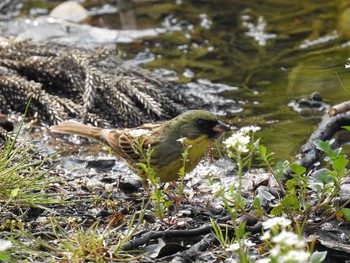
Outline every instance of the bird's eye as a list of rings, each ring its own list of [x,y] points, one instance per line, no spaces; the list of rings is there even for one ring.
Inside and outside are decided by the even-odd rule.
[[[202,119],[198,119],[196,122],[196,124],[199,129],[203,129],[207,127],[207,122],[206,121]]]

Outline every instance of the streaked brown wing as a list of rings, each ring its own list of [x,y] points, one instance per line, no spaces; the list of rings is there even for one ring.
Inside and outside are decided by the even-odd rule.
[[[116,130],[110,131],[105,137],[108,143],[116,153],[129,162],[138,163],[144,161],[141,155],[139,150],[137,148],[137,144],[142,143],[142,148],[144,152],[148,149],[148,145],[150,145],[151,149],[159,143],[159,139],[161,123],[157,123],[155,124],[149,124],[143,125],[134,129]]]
[[[120,137],[123,133],[125,131],[121,130],[111,130],[104,134],[103,135],[103,136],[107,142],[107,143],[120,157],[124,158],[123,153],[122,149],[121,151],[120,141]]]

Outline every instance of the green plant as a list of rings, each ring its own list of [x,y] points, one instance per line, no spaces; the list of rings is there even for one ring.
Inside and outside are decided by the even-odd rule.
[[[146,151],[142,148],[143,144],[142,136],[135,145],[136,149],[141,155],[144,162],[138,164],[144,171],[151,185],[154,190],[153,193],[150,192],[148,184],[144,183],[144,189],[148,192],[149,196],[155,207],[155,213],[158,218],[162,221],[167,214],[167,209],[172,203],[172,201],[167,201],[167,197],[164,189],[159,188],[160,180],[157,176],[151,164],[151,156],[153,151],[149,146]]]
[[[16,140],[9,138],[4,150],[0,155],[0,203],[2,204],[0,207],[0,213],[9,206],[42,206],[43,204],[58,203],[57,194],[42,193],[42,189],[46,188],[54,180],[46,178],[46,176],[54,167],[47,168],[45,167],[50,157],[45,158],[41,160],[36,159],[28,142],[25,140],[16,143]]]
[[[222,248],[225,258],[230,258],[234,254],[238,254],[240,262],[248,263],[253,262],[251,258],[248,253],[249,249],[256,245],[248,239],[248,234],[245,230],[245,224],[243,223],[238,229],[238,231],[232,231],[227,224],[224,228],[221,226],[211,218],[210,220],[213,228],[213,231]],[[231,234],[235,232],[235,235]],[[238,234],[239,238],[236,238]]]
[[[325,167],[318,170],[311,174],[307,173],[305,168],[297,164],[293,164],[289,165],[292,178],[286,181],[284,186],[280,184],[281,189],[284,194],[281,199],[278,205],[272,209],[271,214],[276,216],[287,215],[292,221],[297,232],[301,235],[308,221],[316,212],[331,215],[324,218],[322,223],[334,218],[339,211],[348,212],[345,207],[350,201],[346,202],[341,206],[337,206],[333,201],[336,196],[340,194],[340,187],[342,182],[349,172],[346,167],[349,162],[345,154],[341,154],[341,148],[333,149],[331,148],[332,141],[324,141],[316,140],[314,143],[317,149],[324,153]],[[277,180],[282,180],[284,171],[288,166],[288,162],[277,164],[277,169],[272,172]]]
[[[237,217],[239,212],[255,219],[260,220],[257,217],[246,212],[245,207],[245,202],[241,195],[242,189],[242,183],[243,169],[251,166],[253,156],[256,152],[259,145],[259,140],[254,141],[254,134],[257,129],[254,127],[248,129],[244,129],[228,137],[223,143],[225,145],[228,156],[237,162],[237,174],[238,180],[225,189],[220,183],[213,183],[214,194],[218,197],[220,197],[231,218],[234,234],[232,238],[228,238],[227,228],[224,235],[221,231],[223,231],[218,227],[212,219],[211,222],[215,235],[219,241],[226,250],[227,251],[238,253],[239,257],[239,262],[245,263],[248,262],[252,262],[252,260],[248,253],[248,250],[252,243],[247,238],[247,234],[245,230],[245,225],[244,223],[238,226],[237,221]]]
[[[61,255],[62,255],[62,260],[68,260],[73,262],[90,261],[98,262],[115,261],[128,261],[137,259],[139,256],[133,256],[129,253],[122,250],[122,246],[134,235],[142,221],[144,216],[143,211],[145,211],[144,206],[142,206],[141,213],[135,225],[136,216],[135,212],[128,222],[127,229],[123,231],[121,231],[124,226],[123,224],[113,230],[108,226],[103,226],[98,220],[85,230],[81,226],[73,225],[71,230],[67,230],[59,225],[57,221],[53,218],[50,218],[51,225],[55,236],[59,243],[53,248],[50,244],[50,249]]]
[[[308,252],[308,248],[306,242],[298,235],[291,231],[291,225],[292,221],[288,219],[281,217],[274,217],[263,222],[263,226],[265,231],[261,238],[267,246],[269,250],[266,257],[259,259],[256,263],[276,263],[280,262],[287,263],[319,263],[325,260],[327,252],[320,252],[316,251],[313,253]]]
[[[150,147],[145,150],[142,148],[143,142],[142,138],[139,138],[139,140],[135,146],[137,151],[140,153],[144,162],[139,164],[145,173],[153,189],[152,193],[148,190],[148,185],[145,185],[146,189],[155,207],[156,216],[163,220],[169,213],[168,208],[175,202],[172,200],[168,200],[166,190],[159,188],[160,181],[151,164],[151,158],[153,151]],[[177,189],[177,196],[173,198],[176,200],[176,210],[178,211],[183,198],[185,184],[184,183],[184,179],[186,172],[186,166],[187,166],[189,150],[191,146],[186,144],[184,139],[179,140],[182,144],[183,148],[182,157],[182,166],[178,172],[180,180],[181,180],[180,185],[176,185]]]
[[[325,160],[328,166],[311,175],[307,173],[305,168],[296,164],[289,165],[287,161],[277,163],[275,170],[271,162],[272,154],[267,153],[266,147],[260,145],[259,140],[254,141],[254,130],[252,134],[245,130],[231,136],[222,143],[226,146],[228,155],[237,163],[237,181],[226,188],[219,183],[213,183],[214,194],[220,198],[231,217],[234,235],[230,236],[227,229],[222,230],[212,219],[214,232],[221,245],[226,248],[231,246],[239,256],[239,262],[245,263],[254,260],[248,255],[249,248],[244,224],[237,226],[238,212],[262,222],[272,216],[283,216],[288,218],[289,222],[288,227],[290,235],[296,240],[300,240],[308,221],[316,212],[330,210],[334,216],[341,211],[346,218],[349,214],[344,205],[337,207],[331,201],[339,192],[342,180],[348,173],[346,166],[348,162],[345,156],[340,154],[340,149],[331,150],[330,142],[315,141],[316,147],[327,154]],[[255,154],[260,156],[254,160],[263,162],[272,173],[281,190],[281,198],[277,199],[278,203],[268,214],[262,206],[260,198],[256,197],[250,205],[255,214],[247,213],[245,209],[246,201],[241,195],[243,168],[249,168]],[[307,262],[321,262],[326,254],[322,252],[316,252],[312,254],[313,244],[307,244],[300,241],[303,245],[298,248],[303,257],[300,261],[286,260],[281,259],[292,257],[295,247],[282,246],[275,241],[285,233],[286,228],[281,228],[276,233],[271,230],[269,238],[263,236],[263,242],[269,245],[271,256],[262,262],[301,262],[307,258]],[[292,173],[292,179],[288,180],[283,176],[288,166]],[[273,199],[277,198],[270,194]],[[277,254],[276,249],[280,249]]]
[[[11,256],[9,252],[5,251],[8,250],[12,245],[12,243],[10,241],[6,240],[4,240],[0,239],[0,261],[3,262],[12,262]]]
[[[177,198],[177,205],[176,210],[178,211],[183,198],[184,190],[185,185],[184,180],[186,173],[187,162],[189,161],[188,156],[191,145],[187,145],[185,142],[185,138],[181,139],[180,140],[183,148],[182,157],[182,166],[179,171],[179,175],[180,181],[181,179],[180,185],[177,190],[178,197]]]
[[[17,259],[22,259],[30,256],[47,260],[50,259],[54,261],[83,262],[89,261],[96,262],[118,262],[136,260],[143,256],[134,251],[124,251],[122,246],[127,242],[135,235],[143,221],[145,212],[149,202],[143,203],[139,214],[136,211],[127,219],[123,221],[126,222],[115,227],[113,220],[107,225],[103,224],[99,221],[96,221],[87,228],[83,227],[82,224],[68,218],[54,217],[49,218],[52,230],[52,234],[33,235],[25,231],[5,235],[12,243],[16,250],[16,255],[13,256]],[[61,226],[62,222],[65,222],[66,227]]]
[[[47,168],[51,156],[41,159],[37,157],[32,145],[28,142],[29,132],[21,139],[19,139],[30,102],[28,102],[23,119],[18,128],[17,132],[12,136],[8,136],[6,144],[0,154],[0,212],[3,212],[6,208],[15,206],[19,207],[23,206],[42,207],[46,204],[55,204],[64,202],[64,201],[57,199],[58,194],[54,194],[42,193],[42,190],[46,188],[54,180],[48,179],[46,175],[54,168],[54,164]]]

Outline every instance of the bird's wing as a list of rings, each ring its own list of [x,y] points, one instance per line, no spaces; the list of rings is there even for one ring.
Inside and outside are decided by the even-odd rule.
[[[151,149],[156,146],[159,142],[161,129],[161,124],[147,124],[133,129],[117,130],[109,130],[108,134],[105,134],[104,137],[113,150],[124,159],[135,162],[142,162],[145,160],[142,156],[147,150],[149,146]]]

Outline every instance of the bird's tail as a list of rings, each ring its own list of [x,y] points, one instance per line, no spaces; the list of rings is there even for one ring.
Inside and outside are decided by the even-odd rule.
[[[106,132],[109,132],[109,130],[82,124],[77,122],[72,122],[68,121],[66,122],[62,122],[57,125],[55,125],[50,127],[50,131],[56,133],[70,134],[74,134],[85,137],[94,139],[108,145],[108,144],[105,138]]]

